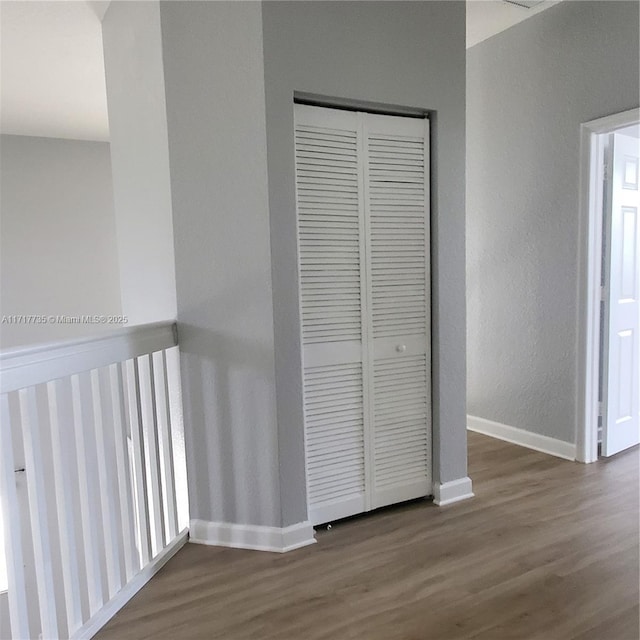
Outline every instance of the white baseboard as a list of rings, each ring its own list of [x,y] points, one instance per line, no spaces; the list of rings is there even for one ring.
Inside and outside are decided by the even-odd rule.
[[[541,452],[568,460],[574,461],[576,457],[576,447],[575,443],[570,443],[546,436],[534,433],[518,428],[474,416],[467,416],[467,424],[469,430]]]
[[[149,581],[186,543],[190,532],[185,529],[146,566],[107,603],[79,629],[71,635],[72,640],[86,640],[91,638],[115,616]]]
[[[315,543],[314,530],[310,522],[303,522],[284,528],[204,521],[196,519],[190,522],[190,542],[209,545],[283,553]]]
[[[472,489],[472,480],[468,477],[464,477],[456,480],[444,483],[434,483],[433,492],[434,490],[434,504],[440,506],[444,506],[474,497]]]

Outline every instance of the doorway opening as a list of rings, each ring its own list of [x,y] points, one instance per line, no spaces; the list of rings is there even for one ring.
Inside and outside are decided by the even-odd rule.
[[[580,362],[578,376],[581,393],[576,436],[578,461],[588,463],[638,445],[640,438],[640,108],[599,119],[582,125],[581,156],[581,206],[582,222],[581,245],[583,249],[581,263],[582,278],[579,309],[580,341]]]

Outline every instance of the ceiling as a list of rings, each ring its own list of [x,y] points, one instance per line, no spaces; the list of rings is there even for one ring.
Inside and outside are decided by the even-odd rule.
[[[467,0],[467,48],[473,46],[494,35],[511,27],[520,22],[557,4],[562,0],[545,0],[530,8],[519,6],[499,0]]]
[[[78,0],[53,2],[1,0],[0,5],[0,70],[1,86],[0,109],[0,131],[11,134],[81,139],[108,140],[108,125],[100,17],[101,5]]]
[[[23,0],[0,0],[0,68],[1,86],[0,109],[0,132],[10,134],[98,140],[109,140],[101,29],[101,20],[109,4],[108,0],[27,1]],[[467,47],[471,46],[556,4],[559,0],[546,0],[530,9],[505,3],[501,0],[467,0]]]

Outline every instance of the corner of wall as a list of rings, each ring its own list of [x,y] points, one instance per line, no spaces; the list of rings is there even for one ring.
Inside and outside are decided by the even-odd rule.
[[[474,497],[472,486],[472,480],[468,477],[464,477],[456,480],[443,483],[434,482],[434,503],[438,506],[445,506],[459,502]]]
[[[295,550],[315,543],[314,530],[312,526],[308,521],[282,528],[217,522],[209,522],[195,519],[190,522],[190,542],[198,544],[283,553]]]

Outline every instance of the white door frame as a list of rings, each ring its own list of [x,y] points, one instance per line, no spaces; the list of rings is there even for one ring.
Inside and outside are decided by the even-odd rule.
[[[603,214],[603,187],[604,147],[600,134],[611,132],[640,122],[640,108],[636,108],[581,124],[580,165],[580,205],[578,323],[578,399],[576,433],[576,459],[580,462],[589,463],[598,459],[598,403],[600,356],[600,303]]]

